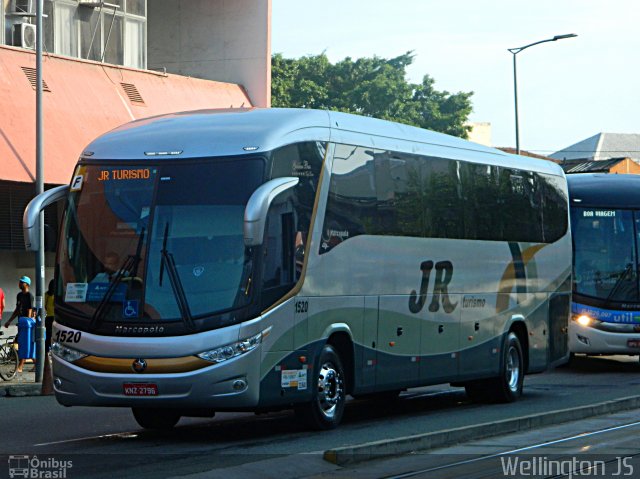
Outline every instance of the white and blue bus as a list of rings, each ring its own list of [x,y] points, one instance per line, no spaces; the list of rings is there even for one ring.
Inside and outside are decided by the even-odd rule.
[[[570,352],[596,355],[640,355],[640,296],[638,267],[640,232],[640,177],[635,175],[587,174],[567,175],[571,208],[571,227],[573,232],[574,256],[572,319],[569,326]]]
[[[56,264],[56,315],[52,344],[55,396],[62,405],[130,407],[143,428],[169,428],[183,416],[212,415],[215,411],[293,409],[314,428],[333,428],[341,421],[346,395],[362,396],[439,383],[462,385],[473,398],[512,402],[522,394],[524,374],[540,372],[567,358],[567,327],[570,303],[571,247],[566,179],[556,164],[516,156],[456,138],[400,124],[334,112],[306,110],[252,109],[174,114],[132,122],[96,139],[82,154],[70,184],[36,198],[25,213],[27,242],[33,245],[37,210],[59,197],[67,198]]]

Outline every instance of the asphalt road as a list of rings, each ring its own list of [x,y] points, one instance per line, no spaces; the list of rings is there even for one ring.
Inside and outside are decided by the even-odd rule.
[[[351,401],[347,407],[343,423],[338,430],[318,433],[306,431],[289,411],[258,416],[245,413],[223,413],[212,419],[183,419],[175,430],[168,433],[153,433],[140,430],[127,409],[63,408],[51,397],[0,398],[0,455],[25,455],[73,460],[73,468],[66,477],[172,477],[228,468],[250,463],[260,464],[266,460],[274,460],[281,465],[270,471],[260,471],[263,477],[296,477],[335,470],[335,466],[322,462],[320,453],[326,449],[451,428],[584,405],[640,394],[640,366],[637,359],[618,357],[613,359],[577,358],[572,367],[526,378],[524,398],[513,404],[479,405],[470,403],[461,389],[440,386],[417,389],[405,393],[394,403],[378,403],[370,401]]]
[[[410,455],[333,470],[316,476],[325,479],[371,479],[375,478],[396,479],[458,479],[542,477],[549,478],[563,477],[576,478],[585,476],[602,478],[631,477],[640,477],[640,446],[637,440],[640,429],[640,410],[634,410],[530,431],[500,436],[429,451],[418,451]]]

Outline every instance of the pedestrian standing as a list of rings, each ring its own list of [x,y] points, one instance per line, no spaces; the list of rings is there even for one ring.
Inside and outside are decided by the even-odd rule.
[[[49,283],[47,292],[45,294],[45,305],[46,315],[45,322],[46,334],[46,338],[45,342],[46,352],[50,352],[51,343],[52,329],[52,325],[54,321],[54,286],[55,284],[53,278]]]
[[[34,298],[29,289],[31,282],[30,278],[26,276],[22,276],[19,280],[20,293],[16,296],[16,307],[13,313],[5,325],[7,329],[11,322],[18,316],[18,352],[19,360],[17,372],[22,374],[24,365],[27,359],[35,359],[35,346],[34,335],[35,321],[33,317],[34,309]]]

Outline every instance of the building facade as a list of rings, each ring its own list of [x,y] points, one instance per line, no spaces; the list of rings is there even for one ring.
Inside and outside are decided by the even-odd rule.
[[[111,0],[107,2],[78,0],[44,0],[43,36],[45,51],[43,62],[44,150],[44,176],[47,187],[68,183],[79,154],[92,139],[128,121],[166,113],[213,108],[270,107],[270,30],[271,0]],[[35,0],[1,0],[0,25],[0,118],[0,285],[8,296],[4,320],[14,308],[18,277],[24,274],[34,276],[34,254],[24,252],[21,224],[24,207],[35,193]],[[54,205],[45,214],[47,251],[45,281],[53,276],[54,250],[60,213]]]

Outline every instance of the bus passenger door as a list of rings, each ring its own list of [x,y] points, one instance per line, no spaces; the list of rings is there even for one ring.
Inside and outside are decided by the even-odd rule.
[[[376,390],[381,390],[404,387],[417,384],[419,377],[420,351],[420,318],[412,315],[408,308],[409,296],[381,296],[379,299],[377,355],[376,380]]]

